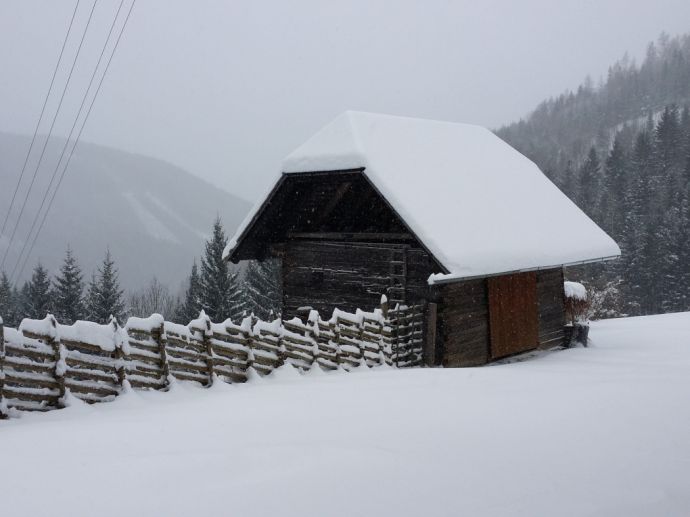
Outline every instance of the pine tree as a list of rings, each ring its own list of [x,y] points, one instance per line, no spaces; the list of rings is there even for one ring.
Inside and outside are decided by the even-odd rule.
[[[600,162],[595,148],[591,147],[586,160],[581,167],[579,172],[580,188],[578,206],[591,216],[594,216],[599,195],[600,183]]]
[[[622,257],[623,295],[626,300],[626,313],[635,314],[645,313],[647,309],[647,296],[651,279],[647,266],[648,262],[645,257],[646,250],[652,246],[651,237],[647,232],[648,226],[647,222],[649,211],[649,181],[653,150],[649,131],[643,130],[636,136],[631,158],[629,172],[630,177],[626,189],[625,200],[626,212],[624,222],[622,247],[626,252]]]
[[[0,317],[6,326],[15,326],[15,311],[16,313],[15,303],[12,286],[6,273],[2,272],[0,276]]]
[[[244,292],[247,311],[264,320],[279,317],[281,310],[281,297],[280,288],[281,282],[279,264],[276,260],[267,259],[263,261],[253,260],[249,262],[244,282]]]
[[[617,241],[622,236],[623,226],[623,219],[620,215],[624,210],[627,176],[627,166],[624,148],[618,136],[616,136],[611,149],[605,161],[600,212],[602,218],[601,220],[605,230],[608,231]]]
[[[70,248],[68,246],[64,261],[61,267],[59,276],[55,279],[52,294],[54,313],[59,322],[65,324],[71,324],[80,319],[84,319],[85,315],[83,292],[84,288],[82,272]]]
[[[190,276],[188,280],[188,286],[185,293],[183,302],[179,306],[175,317],[178,323],[185,324],[198,317],[202,307],[202,293],[201,280],[198,273],[198,268],[195,260],[192,267]]]
[[[26,284],[24,316],[33,319],[43,319],[51,310],[51,298],[50,294],[51,282],[47,270],[39,263],[33,271],[31,280]]]
[[[218,217],[214,223],[211,239],[206,242],[204,255],[202,259],[200,280],[201,286],[201,307],[213,321],[222,321],[228,318],[239,320],[245,311],[242,303],[238,273],[229,271],[228,263],[222,257],[227,241],[220,219]]]
[[[31,317],[29,314],[29,282],[24,282],[21,289],[19,289],[15,286],[13,290],[13,297],[15,301],[16,313],[16,324],[18,325],[23,318]]]
[[[579,193],[578,188],[579,182],[575,171],[572,166],[572,163],[569,159],[566,165],[562,174],[562,190],[571,200],[576,201],[579,199]]]
[[[676,107],[672,105],[665,107],[654,131],[654,149],[655,175],[664,176],[679,158],[679,152],[681,148],[681,134],[678,116],[678,111]]]
[[[123,298],[123,292],[119,286],[118,273],[109,250],[107,250],[103,263],[98,269],[98,273],[92,276],[87,295],[87,312],[89,320],[104,324],[108,322],[111,315],[119,320],[123,318],[125,308]]]

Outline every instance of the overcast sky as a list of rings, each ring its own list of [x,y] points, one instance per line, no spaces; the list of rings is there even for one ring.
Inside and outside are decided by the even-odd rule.
[[[347,0],[341,1],[138,0],[82,139],[163,158],[252,201],[279,169],[281,158],[342,111],[352,109],[475,123],[495,128],[524,116],[542,99],[578,85],[588,73],[596,80],[626,51],[639,59],[648,43],[664,30],[672,35],[690,31],[690,3],[686,0],[638,0],[404,1]],[[75,3],[71,0],[2,0],[0,7],[0,130],[32,134]],[[72,83],[55,130],[62,133],[67,131],[120,0],[99,0]],[[59,83],[65,78],[93,0],[82,0]]]

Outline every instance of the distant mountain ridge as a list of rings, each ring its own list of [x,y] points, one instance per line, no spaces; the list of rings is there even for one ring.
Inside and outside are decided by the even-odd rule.
[[[68,244],[72,247],[87,277],[100,262],[108,246],[119,268],[122,287],[135,290],[154,276],[175,290],[185,280],[195,257],[202,256],[204,239],[209,236],[214,218],[220,216],[227,233],[233,232],[250,208],[249,202],[212,185],[184,170],[164,161],[95,144],[80,142],[42,232],[21,279],[26,279],[38,260],[54,274],[61,262]],[[0,132],[0,224],[5,215],[30,143],[30,137]],[[14,265],[65,141],[51,138],[47,151],[5,265],[8,274]],[[43,136],[37,140],[5,233],[0,239],[0,252],[4,254],[21,202],[24,198],[40,150],[45,140]]]

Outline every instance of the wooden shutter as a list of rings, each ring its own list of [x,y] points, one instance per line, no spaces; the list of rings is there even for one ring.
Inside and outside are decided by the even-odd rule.
[[[490,327],[491,359],[496,359],[534,349],[538,346],[538,308],[536,282],[536,272],[522,273],[488,278],[489,317]]]

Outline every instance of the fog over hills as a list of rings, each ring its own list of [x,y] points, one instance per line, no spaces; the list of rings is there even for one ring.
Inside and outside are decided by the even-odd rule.
[[[250,208],[249,202],[212,185],[184,170],[167,162],[98,145],[80,142],[70,163],[68,171],[21,279],[27,279],[39,259],[53,274],[59,266],[69,243],[82,265],[86,278],[102,259],[105,251],[109,247],[119,269],[122,287],[134,290],[155,276],[162,282],[176,290],[188,275],[193,259],[201,255],[204,242],[217,215],[221,217],[227,233],[233,232]],[[10,250],[5,268],[9,274],[14,267],[64,144],[63,140],[52,137]],[[0,132],[0,225],[5,216],[30,143],[30,137]],[[0,237],[0,252],[4,253],[44,141],[38,138],[4,235]]]

